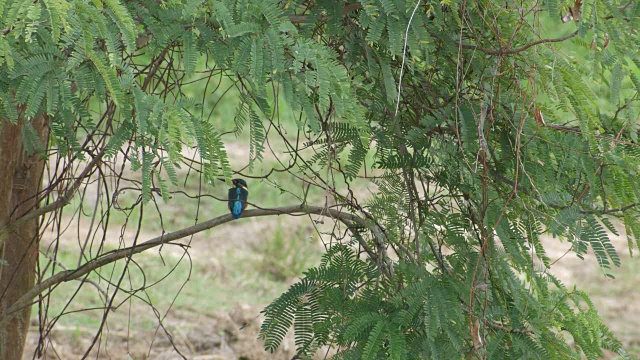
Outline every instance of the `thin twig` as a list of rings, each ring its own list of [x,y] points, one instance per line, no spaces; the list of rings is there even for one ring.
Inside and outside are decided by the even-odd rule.
[[[519,48],[513,49],[507,49],[501,48],[497,50],[482,48],[476,45],[462,44],[462,48],[466,49],[475,50],[482,52],[489,55],[507,55],[516,54],[526,50],[534,46],[545,43],[552,43],[565,41],[574,37],[578,35],[578,30],[570,34],[563,37],[557,38],[549,38],[538,40],[523,46]]]
[[[94,286],[100,294],[104,297],[105,301],[108,299],[108,294],[106,290],[97,282],[94,280],[87,278],[83,279],[76,279],[77,281],[84,282],[88,283]],[[41,254],[42,255],[48,259],[56,264],[64,270],[70,270],[68,267],[58,260],[54,258],[53,258],[44,252],[42,250],[38,249]]]
[[[0,228],[0,249],[3,245],[8,235],[24,223],[37,218],[40,216],[64,207],[69,203],[77,190],[85,179],[92,172],[94,168],[101,160],[105,151],[104,147],[92,160],[85,168],[72,185],[64,194],[55,201],[39,208],[34,209],[21,216],[17,219],[9,222],[6,226]]]

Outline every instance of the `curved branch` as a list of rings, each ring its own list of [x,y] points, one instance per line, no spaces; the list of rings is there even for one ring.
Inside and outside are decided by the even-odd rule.
[[[466,49],[475,50],[482,52],[489,55],[509,55],[519,53],[539,44],[548,43],[560,42],[565,41],[574,37],[578,35],[578,30],[570,34],[563,37],[557,38],[551,38],[541,39],[528,44],[516,49],[505,49],[501,48],[497,50],[487,49],[479,47],[474,45],[462,44],[462,48]]]
[[[0,313],[0,329],[4,326],[22,309],[27,306],[31,306],[38,295],[60,283],[78,279],[103,266],[153,248],[197,233],[223,224],[234,220],[230,214],[226,214],[204,222],[160,236],[130,247],[111,251],[91,260],[75,269],[62,271],[51,276],[38,284],[9,307]],[[381,257],[382,270],[385,275],[390,276],[392,272],[391,263],[384,251],[383,246],[386,242],[384,233],[379,226],[353,214],[318,206],[299,205],[268,209],[251,209],[243,212],[242,218],[294,214],[313,214],[325,216],[339,220],[352,230],[357,227],[364,227],[369,229],[372,233],[380,254],[376,253],[361,237],[356,237],[367,254],[374,259]]]

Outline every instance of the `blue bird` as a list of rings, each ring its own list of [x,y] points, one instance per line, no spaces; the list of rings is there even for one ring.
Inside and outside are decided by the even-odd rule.
[[[233,179],[232,182],[235,187],[229,189],[228,196],[228,207],[231,212],[233,218],[238,219],[241,215],[243,211],[248,205],[247,201],[248,197],[248,186],[245,180],[241,179]]]

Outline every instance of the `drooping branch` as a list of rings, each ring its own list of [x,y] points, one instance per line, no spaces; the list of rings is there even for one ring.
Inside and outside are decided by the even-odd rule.
[[[36,297],[57,284],[78,279],[103,266],[145,251],[150,249],[221,225],[233,220],[231,214],[226,214],[204,222],[150,239],[137,245],[109,252],[89,261],[75,269],[58,272],[38,284],[5,310],[0,313],[0,328],[6,325],[20,309],[32,305]],[[243,212],[242,218],[266,216],[314,214],[333,218],[340,221],[353,231],[358,227],[363,227],[368,229],[372,232],[375,242],[379,248],[387,242],[383,230],[378,226],[356,215],[334,209],[317,206],[303,205],[295,205],[269,209],[253,209]],[[383,273],[389,277],[392,272],[391,263],[384,251],[376,253],[360,236],[356,236],[360,245],[370,257],[377,260],[381,264]]]

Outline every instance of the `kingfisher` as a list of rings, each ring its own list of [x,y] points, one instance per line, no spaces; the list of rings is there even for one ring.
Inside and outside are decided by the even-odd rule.
[[[243,211],[248,205],[247,201],[248,197],[248,186],[245,180],[241,179],[233,179],[232,182],[235,187],[229,189],[228,196],[228,207],[231,212],[233,219],[238,219]]]

